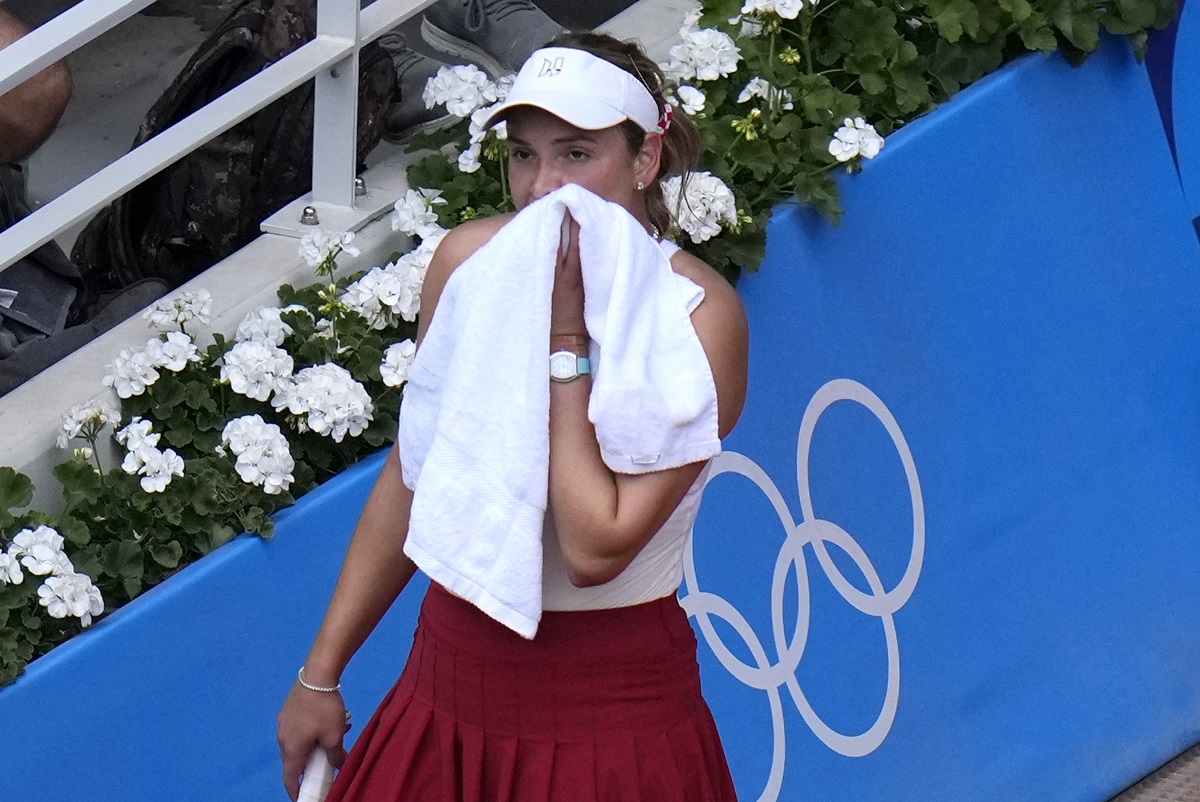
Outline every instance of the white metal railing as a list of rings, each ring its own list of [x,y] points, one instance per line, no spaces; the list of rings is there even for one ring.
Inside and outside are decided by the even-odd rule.
[[[0,271],[134,187],[310,79],[315,79],[313,177],[313,193],[305,199],[323,210],[322,223],[340,229],[357,229],[380,211],[376,208],[356,209],[355,188],[359,48],[429,5],[434,0],[378,0],[360,11],[360,0],[316,0],[317,26],[314,39],[73,187],[0,235]],[[0,95],[154,2],[150,0],[83,0],[0,52]],[[273,227],[272,231],[299,236],[303,229],[298,223],[291,231]]]

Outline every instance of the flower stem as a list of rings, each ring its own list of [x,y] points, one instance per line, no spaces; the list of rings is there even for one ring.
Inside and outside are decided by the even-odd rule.
[[[92,457],[98,473],[100,474],[102,481],[104,473],[100,459],[99,452],[97,445],[97,437],[94,433],[91,437],[87,437],[86,439],[92,452]]]
[[[507,156],[502,156],[498,161],[502,194],[502,203],[506,204],[511,208],[514,204],[510,192],[507,176]]]
[[[801,38],[802,48],[805,60],[806,69],[806,73],[810,76],[814,75],[812,51],[810,40],[812,21],[815,15],[806,13],[803,18],[803,24]]]
[[[837,5],[842,0],[830,0],[832,1],[821,5],[811,14],[811,19],[814,19],[829,9]]]

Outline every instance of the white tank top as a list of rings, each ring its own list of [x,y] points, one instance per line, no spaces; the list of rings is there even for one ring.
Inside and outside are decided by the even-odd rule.
[[[707,463],[671,515],[624,571],[610,581],[600,585],[580,588],[571,584],[568,571],[550,515],[546,516],[543,532],[543,609],[557,611],[603,609],[630,606],[658,599],[674,593],[682,581],[682,562],[687,540],[699,508],[703,489],[711,463]],[[700,304],[704,296],[703,289],[686,277],[676,274],[689,314]],[[675,244],[664,240],[659,243],[669,259],[679,248]]]

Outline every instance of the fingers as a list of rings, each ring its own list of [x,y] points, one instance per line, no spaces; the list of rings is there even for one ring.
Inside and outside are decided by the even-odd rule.
[[[340,769],[346,759],[348,753],[344,748],[339,746],[336,750],[327,753],[330,764],[336,769]]]
[[[579,263],[579,234],[580,228],[579,224],[568,212],[563,219],[561,230],[557,264],[560,272],[566,269],[578,269]]]
[[[331,736],[321,738],[319,742],[320,746],[324,748],[330,763],[336,768],[340,768],[346,757],[347,753],[344,748],[342,734],[335,737]],[[347,716],[346,730],[349,730],[349,721]]]
[[[301,760],[293,756],[289,756],[285,754],[283,758],[283,782],[285,790],[292,802],[296,802],[299,794],[300,778],[307,759]]]
[[[573,219],[568,211],[563,218],[561,227],[559,249],[558,253],[560,266],[564,260],[574,238],[572,229]]]

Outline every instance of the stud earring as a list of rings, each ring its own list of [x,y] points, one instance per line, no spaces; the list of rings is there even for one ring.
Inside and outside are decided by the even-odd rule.
[[[642,181],[638,181],[636,187],[636,189],[640,191],[645,189],[645,183]]]

